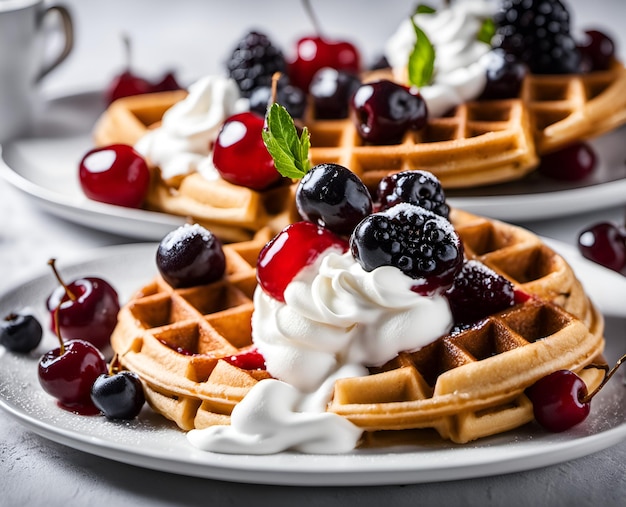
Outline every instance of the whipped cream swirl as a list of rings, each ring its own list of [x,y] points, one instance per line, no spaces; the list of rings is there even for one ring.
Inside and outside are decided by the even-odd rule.
[[[384,266],[369,272],[364,271],[349,252],[342,254],[330,248],[314,264],[303,269],[285,289],[285,303],[277,301],[257,287],[254,298],[255,308],[252,320],[254,343],[265,358],[268,371],[276,379],[260,381],[234,409],[231,419],[231,426],[215,427],[189,432],[190,443],[206,450],[236,453],[264,453],[295,449],[313,453],[345,452],[356,447],[362,431],[340,416],[324,411],[332,396],[335,379],[367,375],[367,366],[382,365],[402,351],[417,350],[448,332],[452,325],[452,316],[446,299],[442,296],[424,297],[412,291],[413,280],[394,267]]]
[[[483,22],[495,14],[497,6],[492,0],[469,0],[455,2],[449,7],[433,13],[422,13],[413,15],[414,22],[426,35],[435,49],[435,56],[433,80],[431,84],[419,89],[427,104],[429,113],[434,117],[441,116],[457,105],[476,98],[485,87],[488,54],[491,50],[489,45],[478,40],[477,35]],[[416,40],[415,32],[410,19],[405,19],[388,41],[385,48],[385,55],[393,70],[395,78],[401,81],[407,81],[407,65]]]
[[[209,180],[218,179],[219,175],[213,165],[210,153],[223,123],[230,116],[248,109],[248,100],[241,97],[236,82],[230,78],[214,75],[204,77],[190,86],[188,96],[168,109],[163,116],[161,125],[143,136],[136,144],[135,148],[154,165],[160,168],[162,177],[166,182],[170,182],[178,177],[198,171]]]

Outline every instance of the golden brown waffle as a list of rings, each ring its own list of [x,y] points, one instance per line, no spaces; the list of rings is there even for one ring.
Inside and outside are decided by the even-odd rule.
[[[382,430],[397,429],[434,427],[441,436],[460,442],[513,428],[533,419],[530,403],[523,394],[523,389],[545,374],[560,368],[580,370],[603,351],[603,320],[594,309],[568,265],[533,234],[516,227],[453,209],[451,219],[462,238],[468,257],[479,259],[511,280],[517,288],[535,296],[526,303],[495,316],[478,328],[441,339],[413,354],[400,354],[396,359],[367,377],[340,381],[330,409],[347,417],[367,431],[367,443],[380,441]],[[232,409],[258,380],[267,377],[266,371],[243,371],[221,358],[245,351],[252,343],[250,318],[253,310],[252,295],[256,285],[255,266],[258,253],[265,243],[262,237],[253,241],[226,246],[227,274],[223,280],[206,286],[174,290],[158,277],[143,288],[121,309],[112,344],[123,365],[139,374],[145,384],[147,397],[153,408],[186,430],[228,423]],[[593,368],[580,373],[592,388],[603,374]]]

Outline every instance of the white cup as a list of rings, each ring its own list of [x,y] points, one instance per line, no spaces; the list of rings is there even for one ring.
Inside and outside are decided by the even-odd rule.
[[[60,5],[46,5],[43,0],[0,0],[0,143],[27,133],[32,126],[37,108],[38,98],[38,86],[42,79],[68,56],[73,46],[73,30],[72,19],[67,9]],[[61,21],[57,26],[63,37],[63,45],[58,55],[47,55],[46,45],[50,31],[44,29],[44,21],[54,13],[58,14]]]

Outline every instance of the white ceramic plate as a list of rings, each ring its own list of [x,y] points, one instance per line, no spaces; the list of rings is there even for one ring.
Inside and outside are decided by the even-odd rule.
[[[183,222],[182,218],[166,214],[113,206],[89,200],[82,193],[77,177],[77,164],[92,144],[90,133],[98,116],[104,109],[100,93],[93,92],[62,97],[48,102],[43,120],[31,137],[8,142],[1,148],[0,175],[48,211],[65,219],[86,226],[143,240],[159,240],[173,228]],[[449,192],[449,203],[471,212],[510,221],[540,220],[590,211],[626,203],[626,145],[623,141],[626,129],[621,129],[591,143],[599,156],[598,168],[590,179],[584,183],[567,183],[551,181],[537,173],[522,181],[477,189]]]
[[[577,458],[606,448],[626,439],[626,392],[618,377],[613,379],[594,401],[592,413],[585,422],[565,433],[549,434],[531,425],[516,431],[463,446],[438,441],[421,446],[357,451],[342,455],[309,455],[287,453],[265,456],[222,455],[200,451],[189,445],[184,434],[167,421],[145,408],[137,419],[131,422],[115,423],[98,416],[79,416],[60,409],[39,386],[36,372],[38,359],[42,353],[56,345],[56,339],[49,332],[36,351],[26,356],[10,353],[0,347],[0,406],[29,429],[56,442],[93,454],[142,467],[186,475],[241,482],[289,485],[365,485],[415,483],[458,479],[507,473],[545,466]],[[81,276],[102,276],[117,288],[123,300],[154,275],[154,243],[100,249],[91,255],[83,255],[72,262],[59,262],[58,266],[66,279]],[[44,271],[0,294],[0,315],[27,307],[34,311],[43,323],[48,323],[44,308],[45,299],[56,283],[51,273]],[[621,317],[607,319],[607,356],[611,362],[626,351],[623,333],[626,314]],[[624,278],[600,269],[601,275],[616,283],[605,286],[605,292],[611,292],[614,284],[624,300]],[[582,260],[578,267],[583,282],[598,275],[596,266]]]

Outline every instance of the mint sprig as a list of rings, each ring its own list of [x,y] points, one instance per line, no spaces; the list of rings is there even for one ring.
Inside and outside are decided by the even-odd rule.
[[[409,57],[408,68],[408,79],[410,84],[419,87],[426,86],[431,82],[434,71],[435,54],[435,50],[432,44],[424,32],[418,27],[413,18],[411,20],[416,36],[416,41],[413,49]]]
[[[266,127],[262,132],[263,141],[273,159],[277,170],[282,176],[294,179],[302,178],[311,168],[309,157],[310,141],[310,135],[308,129],[304,127],[299,138],[298,133],[293,119],[284,106],[273,102],[269,109],[266,120]]]
[[[496,26],[494,20],[490,18],[486,18],[482,23],[477,35],[477,39],[482,42],[487,43],[485,44],[491,45],[492,39],[496,32]]]

